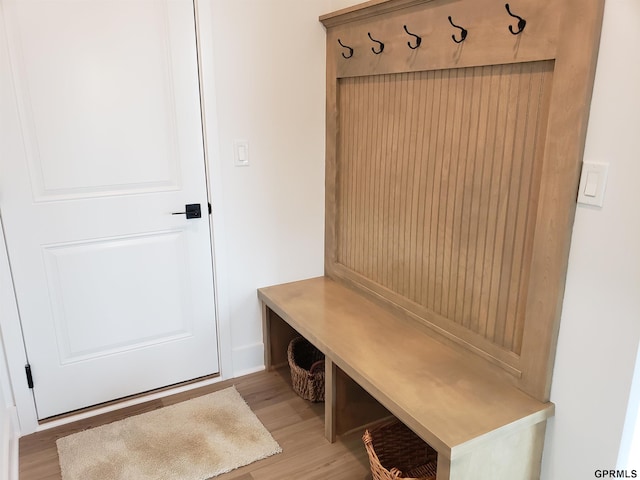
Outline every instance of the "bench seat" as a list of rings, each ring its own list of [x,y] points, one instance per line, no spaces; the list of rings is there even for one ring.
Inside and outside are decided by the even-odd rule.
[[[327,277],[311,279],[259,289],[258,295],[265,309],[265,345],[267,367],[273,365],[273,329],[269,324],[270,315],[275,314],[324,353],[330,365],[335,365],[434,448],[448,463],[467,458],[475,452],[490,447],[499,438],[506,438],[518,432],[535,431],[536,442],[541,444],[546,419],[554,414],[554,404],[541,402],[522,392],[484,362],[436,339],[415,322],[395,314],[363,294]],[[327,384],[334,382],[329,366]],[[328,411],[337,408],[329,398]],[[449,474],[443,471],[438,480]],[[329,391],[336,386],[328,385]]]

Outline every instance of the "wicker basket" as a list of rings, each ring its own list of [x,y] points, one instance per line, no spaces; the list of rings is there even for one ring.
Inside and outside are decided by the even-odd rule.
[[[395,421],[366,431],[362,437],[368,454],[373,480],[395,480],[400,478],[415,480],[435,480],[437,469],[437,452],[427,444],[401,422]]]
[[[292,385],[295,392],[304,399],[314,402],[323,402],[325,397],[325,380],[324,355],[308,341],[302,337],[296,337],[289,343],[287,355],[291,373]]]

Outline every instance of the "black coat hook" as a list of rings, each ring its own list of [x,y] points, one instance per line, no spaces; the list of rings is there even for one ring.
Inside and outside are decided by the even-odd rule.
[[[344,48],[348,49],[349,53],[350,54],[346,55],[344,54],[346,53],[342,52],[342,56],[346,59],[351,58],[353,55],[354,50],[350,47],[343,44],[340,39],[338,39],[338,43]]]
[[[419,36],[408,31],[407,27],[408,26],[404,25],[404,29],[407,34],[414,37],[416,42],[415,46],[412,46],[410,41],[408,42],[407,43],[410,49],[417,49],[421,44],[422,38]]]
[[[461,30],[460,34],[462,39],[458,40],[457,40],[453,34],[452,38],[455,43],[461,43],[466,39],[468,32],[466,29],[453,23],[451,15],[447,18],[452,26]]]
[[[526,20],[519,16],[512,13],[510,9],[510,5],[507,3],[505,7],[509,15],[514,18],[518,19],[518,30],[516,31],[515,32],[512,26],[513,25],[509,25],[509,30],[513,35],[517,35],[521,33],[524,29],[526,25]]]
[[[375,55],[382,53],[384,49],[384,43],[374,39],[368,31],[368,35],[371,40],[376,43],[379,44],[379,49],[377,52],[373,46],[371,49]]]

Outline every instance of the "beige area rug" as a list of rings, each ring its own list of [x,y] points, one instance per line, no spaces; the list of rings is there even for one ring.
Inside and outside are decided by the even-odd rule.
[[[244,401],[235,388],[231,387],[221,391],[61,438],[57,442],[59,457],[63,480],[204,480],[281,452],[281,448]]]

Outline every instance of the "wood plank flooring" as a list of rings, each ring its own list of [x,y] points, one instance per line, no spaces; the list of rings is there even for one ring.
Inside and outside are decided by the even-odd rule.
[[[215,480],[281,480],[286,479],[307,480],[370,480],[371,476],[366,453],[361,440],[361,432],[340,437],[336,443],[330,444],[324,438],[324,404],[312,404],[298,397],[291,389],[288,369],[283,369],[272,372],[261,372],[131,407],[23,437],[20,441],[20,480],[61,480],[55,441],[59,438],[89,428],[109,423],[222,389],[234,385],[238,391],[283,449],[283,453],[219,476]]]

